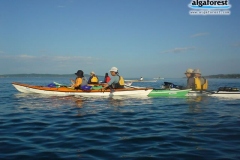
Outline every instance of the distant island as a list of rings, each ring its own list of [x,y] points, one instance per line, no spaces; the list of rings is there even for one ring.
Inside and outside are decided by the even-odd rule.
[[[0,78],[15,77],[75,77],[75,75],[73,74],[38,74],[32,73],[30,74],[6,74],[0,75]],[[216,74],[218,75],[213,75],[203,76],[206,78],[213,78],[230,79],[235,79],[240,78],[240,74]],[[88,74],[84,74],[85,77],[90,77],[90,75]],[[101,76],[97,75],[100,77],[104,77],[105,76]],[[187,77],[182,77],[185,78]]]
[[[240,78],[240,74],[216,74],[218,75],[213,75],[203,76],[206,78],[216,78],[229,79],[229,78],[232,79]]]

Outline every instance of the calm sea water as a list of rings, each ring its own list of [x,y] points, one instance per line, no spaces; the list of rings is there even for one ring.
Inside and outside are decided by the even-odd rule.
[[[59,78],[0,78],[0,159],[112,159],[188,159],[240,159],[240,99],[224,99],[209,97],[181,98],[98,98],[68,97],[46,96],[36,94],[27,94],[19,93],[10,83],[14,81],[31,84],[46,85],[54,81],[69,84],[69,79]],[[214,90],[221,86],[240,87],[240,83],[239,79],[229,79],[225,80],[213,79],[209,79],[209,89]],[[184,85],[187,79],[165,79],[155,83],[136,83],[132,85],[141,86],[149,86],[159,88],[163,81],[169,81],[179,85]]]

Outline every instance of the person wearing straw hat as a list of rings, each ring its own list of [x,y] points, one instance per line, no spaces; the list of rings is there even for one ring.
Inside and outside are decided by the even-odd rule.
[[[82,70],[78,70],[75,74],[77,76],[75,80],[71,80],[72,83],[71,88],[76,89],[81,89],[81,86],[87,85],[87,81],[84,76],[84,72]]]
[[[95,72],[92,71],[90,74],[90,77],[88,81],[88,84],[98,84],[99,82],[98,78],[95,73]]]
[[[192,89],[194,85],[194,78],[193,69],[190,68],[186,70],[185,74],[187,78],[187,87],[186,85],[185,89]]]
[[[208,82],[205,78],[201,76],[201,73],[199,69],[194,69],[193,74],[194,72],[194,83],[193,90],[207,90],[208,86]]]

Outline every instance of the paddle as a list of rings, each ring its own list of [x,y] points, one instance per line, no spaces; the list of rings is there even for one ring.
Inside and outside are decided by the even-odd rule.
[[[138,89],[144,89],[147,90],[152,88],[145,87],[141,87],[133,86],[123,85],[129,88]]]
[[[61,87],[70,87],[68,85],[62,84],[55,82],[53,82],[56,86]]]
[[[113,93],[115,90],[111,87],[104,88],[104,87],[98,90],[104,93],[108,88],[110,91],[110,93]]]
[[[141,87],[127,85],[123,85],[129,88],[139,88]]]

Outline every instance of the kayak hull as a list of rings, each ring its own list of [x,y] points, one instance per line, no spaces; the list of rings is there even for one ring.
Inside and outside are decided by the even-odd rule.
[[[190,89],[185,90],[173,89],[155,89],[151,91],[148,96],[151,97],[185,97],[190,90]]]
[[[240,99],[240,92],[225,91],[213,91],[212,94],[209,95],[215,97],[232,98],[236,98]]]
[[[108,97],[117,96],[147,96],[152,90],[152,88],[133,88],[119,89],[109,90],[111,89],[103,90],[91,90],[87,91],[79,90],[75,90],[70,88],[64,87],[54,88],[42,86],[37,86],[13,82],[12,84],[19,92],[26,93],[35,93],[49,95],[69,96],[71,95],[78,96],[104,96]]]
[[[192,97],[199,96],[209,96],[211,93],[207,91],[192,91],[191,90],[185,95],[189,97],[190,97],[194,96]]]
[[[206,96],[210,95],[210,92],[204,91],[192,91],[191,89],[187,89],[183,90],[171,88],[172,89],[154,89],[150,92],[148,96],[151,97],[191,97],[202,96]]]

